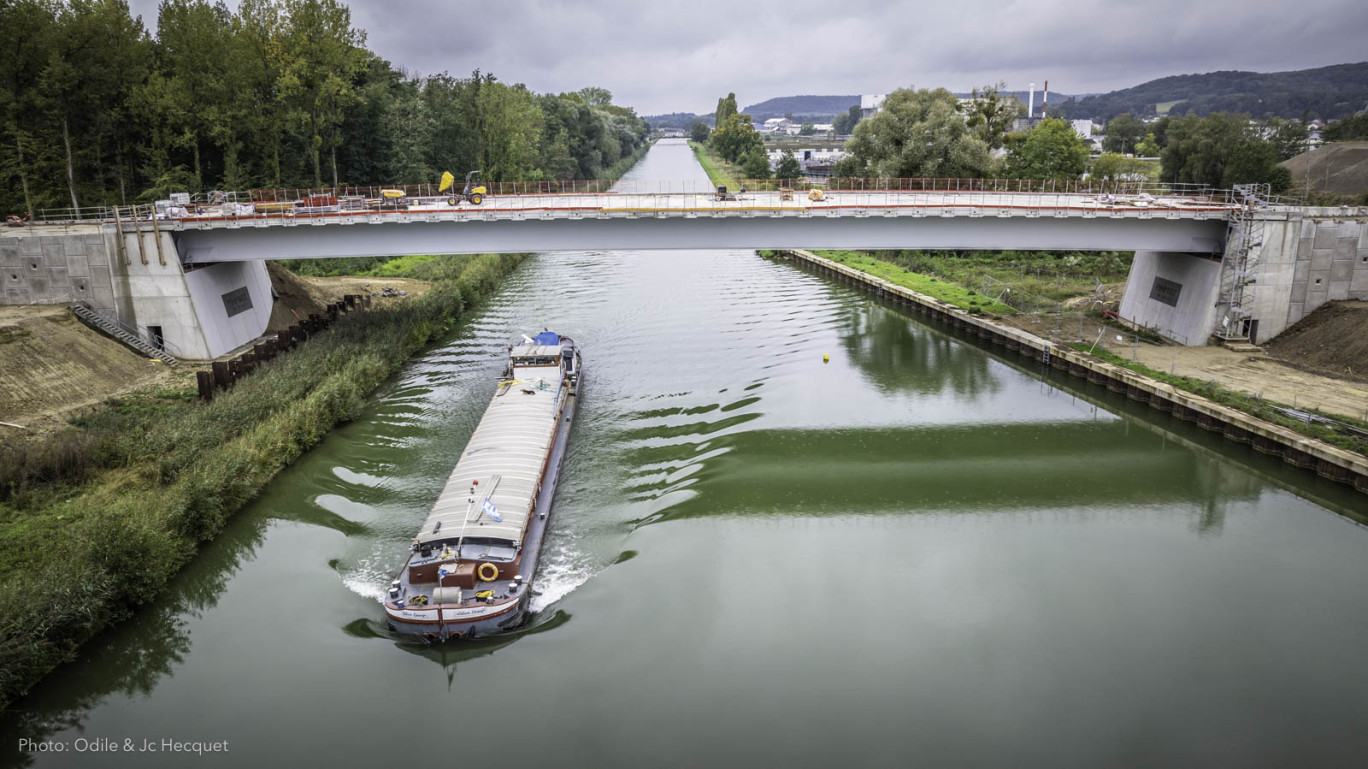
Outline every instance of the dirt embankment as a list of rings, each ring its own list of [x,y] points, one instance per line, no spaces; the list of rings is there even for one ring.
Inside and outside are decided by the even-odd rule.
[[[1266,352],[1271,356],[1288,364],[1336,377],[1368,383],[1368,302],[1348,301],[1326,303],[1282,333],[1265,346]]]
[[[1368,142],[1336,142],[1296,156],[1280,164],[1292,172],[1294,186],[1306,185],[1309,189],[1337,193],[1343,195],[1357,195],[1368,193]]]
[[[107,399],[144,388],[194,387],[195,365],[183,365],[173,368],[150,360],[83,324],[64,306],[0,306],[0,422],[21,425],[23,429],[0,424],[0,441],[42,435],[62,427],[73,413],[98,404]],[[298,322],[347,294],[376,294],[375,301],[381,305],[423,294],[431,284],[404,278],[300,277],[271,262],[267,264],[276,296],[267,332],[274,333]],[[405,295],[381,296],[387,288]]]
[[[374,295],[375,301],[381,303],[402,301],[408,297],[418,296],[426,292],[430,286],[428,282],[404,278],[343,277],[313,277],[296,275],[275,262],[266,262],[275,295],[275,299],[267,333],[277,332],[297,323],[313,313],[323,314],[325,306],[337,301],[347,294]],[[386,293],[396,294],[389,297]]]
[[[40,434],[61,427],[69,413],[134,389],[151,386],[174,387],[188,374],[144,358],[115,341],[88,328],[63,306],[0,306],[0,421],[22,425],[26,430],[0,425],[0,439]]]

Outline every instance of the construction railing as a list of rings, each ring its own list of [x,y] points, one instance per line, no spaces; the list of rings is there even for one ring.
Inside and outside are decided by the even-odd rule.
[[[784,191],[805,196],[812,188],[834,193],[896,194],[901,193],[935,193],[965,195],[962,204],[973,206],[973,194],[1012,195],[1092,196],[1100,199],[1144,197],[1180,199],[1187,202],[1226,205],[1236,202],[1232,191],[1201,185],[1124,181],[929,178],[806,178],[798,179],[739,180],[729,193]],[[409,203],[439,203],[456,198],[450,191],[440,193],[436,184],[385,186],[347,186],[335,188],[278,188],[228,192],[195,193],[181,208],[188,215],[251,219],[329,213],[389,212]],[[612,181],[606,180],[484,182],[489,200],[546,196],[632,195],[636,196],[715,195],[716,189],[711,183],[693,180]],[[35,212],[32,223],[57,224],[119,222],[136,227],[153,227],[149,220],[165,218],[152,203],[141,203],[129,206],[101,206],[43,209]],[[394,193],[385,191],[402,191],[404,203],[395,203]],[[873,198],[855,205],[882,205]],[[688,206],[655,205],[658,209]],[[462,202],[462,208],[480,210]]]

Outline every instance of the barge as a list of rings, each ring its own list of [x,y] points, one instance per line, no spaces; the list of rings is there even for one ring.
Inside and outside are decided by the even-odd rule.
[[[489,405],[433,507],[410,546],[409,558],[386,592],[384,603],[388,623],[395,631],[433,641],[474,638],[512,629],[526,620],[532,595],[531,584],[549,521],[553,495],[575,412],[582,373],[579,349],[572,339],[546,331],[509,349],[509,361]]]

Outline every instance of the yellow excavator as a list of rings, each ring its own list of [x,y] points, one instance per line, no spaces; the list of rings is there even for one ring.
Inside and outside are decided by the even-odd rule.
[[[475,170],[469,172],[466,177],[464,188],[460,192],[455,191],[453,185],[456,178],[449,172],[443,172],[438,193],[445,193],[450,190],[451,194],[447,201],[449,205],[456,206],[462,201],[467,201],[474,205],[479,205],[487,194],[485,185],[475,186],[474,178],[482,172]]]

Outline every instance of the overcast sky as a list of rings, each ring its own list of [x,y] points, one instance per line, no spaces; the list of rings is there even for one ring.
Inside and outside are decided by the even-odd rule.
[[[612,90],[616,102],[646,114],[712,111],[719,96],[734,90],[741,106],[784,95],[880,93],[910,85],[961,90],[1002,80],[1014,91],[1048,79],[1054,93],[1104,92],[1168,75],[1229,69],[1278,71],[1368,60],[1368,3],[1363,0],[1075,0],[915,2],[888,0],[595,0],[591,3],[548,0],[349,0],[354,25],[366,31],[368,47],[398,67],[424,74],[446,71],[462,77],[476,68],[539,92],[569,91],[592,85]],[[158,0],[131,0],[132,11],[154,30]]]

